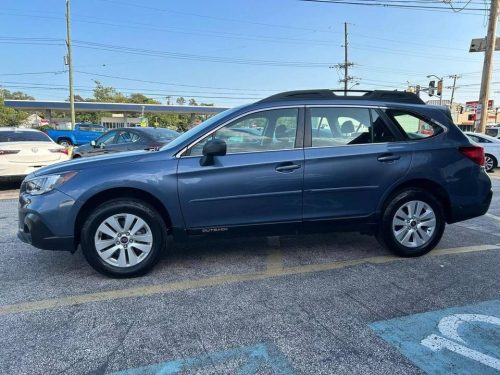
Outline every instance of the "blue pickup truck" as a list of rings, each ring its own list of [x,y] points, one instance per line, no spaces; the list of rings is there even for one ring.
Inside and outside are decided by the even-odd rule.
[[[104,126],[97,124],[91,124],[77,123],[74,130],[49,130],[47,133],[48,136],[57,143],[63,146],[67,147],[73,145],[80,145],[89,143],[99,137],[103,133],[108,130]]]

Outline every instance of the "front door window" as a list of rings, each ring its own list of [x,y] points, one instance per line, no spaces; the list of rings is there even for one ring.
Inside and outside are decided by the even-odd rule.
[[[298,114],[298,108],[269,110],[249,115],[234,121],[201,140],[190,151],[190,156],[201,156],[203,147],[208,140],[216,139],[220,139],[225,141],[227,145],[227,154],[232,154],[293,149],[295,146],[297,130]]]

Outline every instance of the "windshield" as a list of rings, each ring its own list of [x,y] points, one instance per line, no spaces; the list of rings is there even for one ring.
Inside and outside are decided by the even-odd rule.
[[[491,129],[486,129],[485,134],[492,137],[497,137],[499,134],[499,129],[497,128],[489,128]]]
[[[51,142],[51,139],[45,134],[41,132],[37,131],[0,131],[0,142]]]
[[[162,147],[161,150],[165,150],[174,148],[183,143],[190,138],[202,132],[221,119],[236,112],[245,106],[239,106],[234,108],[221,112],[214,116],[208,119],[199,125],[187,131],[168,144]]]

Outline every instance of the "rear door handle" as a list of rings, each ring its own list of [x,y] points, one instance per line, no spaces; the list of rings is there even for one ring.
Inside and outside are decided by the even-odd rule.
[[[294,170],[301,168],[301,165],[295,164],[289,163],[291,164],[286,163],[288,164],[283,164],[276,167],[275,170],[278,172],[291,172]]]
[[[389,154],[381,154],[377,159],[378,161],[383,162],[389,162],[396,161],[400,159],[400,157],[399,155]]]

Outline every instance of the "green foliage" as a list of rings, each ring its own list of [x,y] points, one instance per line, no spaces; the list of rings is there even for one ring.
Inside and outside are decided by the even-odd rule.
[[[5,89],[0,89],[0,126],[18,126],[29,117],[29,113],[11,108],[4,107],[4,99],[21,100],[34,100],[34,98],[24,93],[18,91],[16,92],[11,92]]]
[[[126,95],[109,86],[104,86],[100,81],[95,81],[95,87],[93,91],[93,97],[89,98],[85,98],[79,95],[74,95],[75,102],[112,102],[125,103],[148,104],[162,104],[158,100],[148,97],[141,93],[134,93]],[[204,120],[206,116],[194,116],[187,114],[164,113],[160,114],[146,113],[145,116],[148,120],[150,126],[155,126],[167,128],[180,131],[185,131],[193,124]],[[34,100],[34,98],[22,92],[11,92],[8,90],[0,89],[0,126],[17,126],[28,118],[29,113],[10,108],[6,108],[3,104],[3,99]],[[76,122],[99,123],[101,117],[110,117],[112,113],[94,112],[76,112]],[[187,103],[192,106],[202,105],[203,106],[213,106],[213,104],[207,103],[202,103],[198,104],[194,97],[188,100],[183,97],[179,97],[176,101],[178,105],[184,105]],[[64,113],[52,112],[54,118],[68,116]],[[140,113],[130,115],[135,117],[139,117]]]

